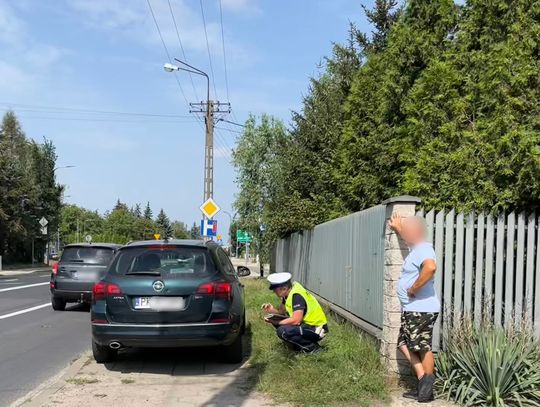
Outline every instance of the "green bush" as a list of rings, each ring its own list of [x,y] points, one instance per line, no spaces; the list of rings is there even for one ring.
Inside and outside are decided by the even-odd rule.
[[[474,327],[469,319],[451,329],[446,339],[447,350],[440,353],[437,360],[438,392],[449,400],[468,406],[482,405],[501,406],[540,406],[540,343],[533,337],[531,329],[526,328],[505,330],[490,323],[484,323],[479,327]]]

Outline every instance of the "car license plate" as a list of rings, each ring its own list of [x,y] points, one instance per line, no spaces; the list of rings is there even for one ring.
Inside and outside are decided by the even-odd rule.
[[[185,301],[183,297],[134,297],[134,309],[149,309],[159,311],[179,311],[185,309]]]

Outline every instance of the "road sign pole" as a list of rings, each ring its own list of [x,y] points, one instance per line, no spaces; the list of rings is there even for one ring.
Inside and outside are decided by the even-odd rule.
[[[245,263],[246,267],[248,265],[249,251],[250,247],[250,243],[248,241],[246,244],[246,250]]]

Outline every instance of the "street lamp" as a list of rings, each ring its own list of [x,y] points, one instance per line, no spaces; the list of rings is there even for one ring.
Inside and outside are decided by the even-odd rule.
[[[59,169],[75,168],[74,167],[76,166],[72,165],[66,165],[68,166],[63,166],[57,167],[53,169],[53,172],[55,172]]]
[[[204,201],[212,198],[213,192],[213,131],[214,121],[213,117],[214,113],[213,102],[210,101],[210,84],[208,74],[201,70],[192,66],[185,62],[175,58],[175,59],[181,66],[170,63],[165,63],[163,67],[166,72],[184,71],[205,77],[207,82],[207,90],[205,124],[205,163],[204,186]]]

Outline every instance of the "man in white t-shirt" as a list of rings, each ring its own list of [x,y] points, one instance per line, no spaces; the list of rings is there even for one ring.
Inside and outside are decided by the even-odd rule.
[[[432,338],[434,324],[440,311],[440,303],[435,290],[434,279],[436,268],[436,255],[431,243],[426,242],[426,224],[423,218],[415,216],[404,218],[394,213],[389,223],[391,228],[400,236],[410,249],[408,256],[404,260],[402,271],[398,284],[397,293],[401,303],[402,311],[400,332],[398,342],[398,348],[410,362],[419,381],[417,392],[405,393],[405,397],[414,398],[421,402],[428,402],[433,400],[434,368],[434,358],[432,350]]]

